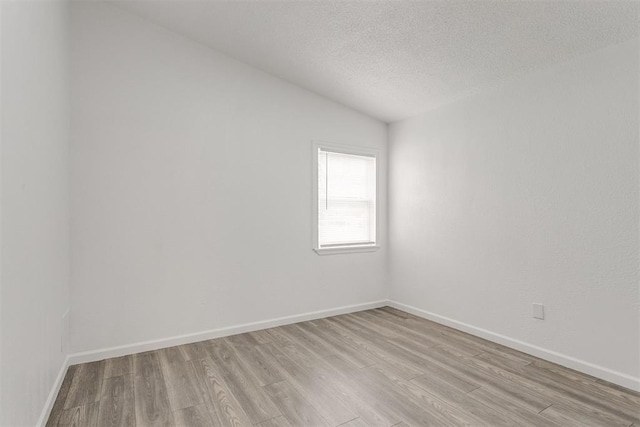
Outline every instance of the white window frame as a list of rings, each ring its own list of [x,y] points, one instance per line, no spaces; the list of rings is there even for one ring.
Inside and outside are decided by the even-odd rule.
[[[380,229],[380,171],[380,154],[379,150],[366,147],[359,147],[335,144],[322,141],[312,141],[312,245],[314,251],[319,255],[326,255],[367,252],[373,252],[379,249]],[[362,156],[374,157],[376,162],[376,189],[375,222],[376,240],[374,244],[368,245],[338,246],[327,248],[328,247],[320,248],[319,242],[318,207],[318,153],[319,149],[325,149],[332,152]]]

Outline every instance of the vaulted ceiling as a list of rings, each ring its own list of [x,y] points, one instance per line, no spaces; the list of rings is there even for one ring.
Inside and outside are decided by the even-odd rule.
[[[388,122],[416,115],[454,101],[473,92],[535,69],[636,36],[639,31],[639,3],[630,1],[574,1],[570,2],[512,1],[202,1],[185,0],[121,1],[116,4],[154,22],[279,77],[379,119]]]

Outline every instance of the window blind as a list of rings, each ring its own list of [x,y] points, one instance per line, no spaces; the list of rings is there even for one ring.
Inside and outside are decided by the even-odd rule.
[[[318,241],[321,248],[340,246],[374,245],[376,240],[376,159],[372,156],[356,155],[334,152],[319,148],[318,155]]]

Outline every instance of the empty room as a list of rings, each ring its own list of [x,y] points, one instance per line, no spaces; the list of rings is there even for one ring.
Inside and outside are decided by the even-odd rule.
[[[0,427],[47,426],[310,426],[613,426],[640,427],[640,1],[179,0],[0,0]]]

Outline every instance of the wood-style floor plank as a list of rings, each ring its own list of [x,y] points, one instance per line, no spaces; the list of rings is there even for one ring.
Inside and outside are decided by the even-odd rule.
[[[309,402],[304,399],[301,394],[286,381],[282,381],[265,386],[265,390],[276,404],[288,420],[290,420],[294,425],[301,426],[332,426],[332,424],[328,423]]]
[[[627,422],[609,414],[603,413],[595,409],[589,411],[585,411],[581,408],[570,407],[563,404],[557,404],[549,407],[541,412],[541,416],[558,424],[564,426],[574,427],[589,426],[594,426],[627,427],[631,425]]]
[[[284,416],[280,416],[267,420],[255,425],[257,427],[293,427],[289,422]],[[267,342],[262,342],[265,343]]]
[[[387,307],[278,327],[69,367],[46,426],[220,426],[295,427],[302,426],[383,427],[480,425],[487,426],[623,426],[640,425],[640,394],[613,384],[395,309]]]
[[[344,319],[338,319],[337,317],[327,319],[333,329],[341,334],[342,338],[357,345],[366,354],[376,360],[376,364],[383,364],[387,366],[389,370],[393,370],[406,379],[410,379],[422,374],[421,371],[410,363],[396,356],[393,352],[394,348],[390,348],[388,341],[384,343],[373,334],[363,332],[362,329],[350,323]]]
[[[134,357],[134,368],[135,370],[134,385],[136,424],[142,426],[170,426],[175,424],[169,401],[168,395],[162,372],[160,361],[159,352],[149,352],[139,354]]]
[[[207,349],[206,342],[198,342],[194,343],[180,346],[184,356],[186,360],[194,360],[203,359],[208,357],[208,353]]]
[[[502,412],[500,408],[490,407],[486,406],[477,400],[462,392],[444,381],[436,380],[431,378],[427,381],[424,376],[411,380],[411,381],[450,405],[457,407],[464,410],[464,412],[474,417],[477,421],[472,424],[489,425],[517,425],[516,422]]]
[[[172,346],[174,347],[165,348],[157,351],[161,358],[162,363],[186,362],[189,358],[189,356],[184,346]]]
[[[105,364],[104,361],[95,362],[78,365],[76,369],[65,401],[64,408],[66,409],[79,407],[91,404],[100,400],[101,390]]]
[[[99,408],[99,402],[92,402],[82,406],[65,409],[61,414],[58,424],[59,426],[72,427],[84,427],[97,425]]]
[[[374,366],[360,369],[354,374],[365,388],[372,391],[369,394],[385,403],[387,411],[393,411],[398,419],[405,419],[410,425],[436,425],[440,426],[449,425],[462,425],[462,422],[452,422],[451,420],[447,423],[439,416],[430,411],[425,409],[417,398],[414,398],[404,391],[397,389],[393,386],[393,382]],[[401,381],[407,381],[399,377]],[[386,374],[391,376],[394,374]]]
[[[426,390],[409,381],[396,377],[392,374],[385,372],[383,368],[378,368],[374,366],[366,369],[380,381],[387,384],[389,389],[395,391],[395,393],[408,401],[417,405],[425,413],[424,418],[434,424],[453,425],[468,425],[475,424],[477,420],[473,417],[442,399]]]
[[[207,357],[208,358],[192,361],[196,375],[201,385],[202,394],[204,401],[214,425],[219,426],[239,426],[251,424],[249,419],[241,405],[233,395],[225,381],[217,366],[211,358]]]
[[[178,361],[170,362],[166,354],[160,353],[160,358],[164,380],[166,384],[167,392],[170,404],[173,411],[200,405],[203,401],[193,368],[191,363],[184,361]]]
[[[435,328],[428,324],[411,323],[408,319],[401,318],[384,312],[373,312],[372,315],[377,316],[379,320],[375,324],[390,325],[395,325],[400,332],[399,336],[417,341],[430,347],[439,346],[449,347],[461,356],[473,356],[482,352],[483,350],[446,334],[445,329]]]
[[[397,423],[402,419],[401,415],[377,394],[371,389],[366,386],[363,381],[358,378],[353,374],[361,370],[347,359],[344,359],[340,356],[330,356],[324,360],[331,368],[340,375],[340,385],[351,394],[342,394],[341,397],[359,416],[364,421],[370,426],[389,426]]]
[[[200,427],[207,427],[211,426],[213,422],[205,404],[201,404],[196,406],[193,406],[174,411],[174,416],[177,426]]]
[[[101,426],[120,427],[135,426],[136,424],[134,401],[134,385],[133,374],[127,374],[113,377],[105,378],[103,383],[101,399],[99,403],[99,409],[98,424]]]
[[[304,346],[307,348],[319,357],[323,358],[334,354],[334,350],[312,334],[310,334],[301,329],[297,324],[284,326],[279,328],[286,336],[290,337],[291,341],[295,343],[295,345]]]
[[[216,342],[211,342],[209,348],[210,356],[219,368],[225,382],[241,405],[249,418],[252,424],[258,423],[277,416],[282,415],[273,402],[269,399],[260,385],[258,380],[244,364],[239,360],[230,346],[221,339]]]
[[[560,425],[541,417],[536,411],[532,411],[530,407],[516,396],[503,393],[495,389],[489,388],[483,388],[481,387],[470,392],[468,395],[472,398],[488,407],[499,408],[509,417],[517,421],[521,425],[544,425],[547,427],[560,427]]]
[[[368,424],[367,424],[359,418],[355,419],[340,425],[339,427],[369,427]]]
[[[521,403],[528,406],[532,412],[536,413],[550,405],[552,401],[549,397],[539,393],[532,389],[528,388],[517,382],[511,381],[498,375],[492,375],[474,364],[476,358],[458,358],[452,353],[442,348],[436,347],[423,355],[437,371],[416,380],[421,381],[427,378],[431,381],[441,380],[465,393],[472,391],[467,388],[475,384],[484,388],[490,388],[504,394],[513,396],[519,399]],[[421,386],[427,386],[423,382]]]
[[[614,417],[620,422],[628,425],[637,421],[640,415],[636,406],[619,405],[614,399],[607,399],[582,388],[579,383],[565,384],[538,371],[518,369],[503,365],[489,359],[472,358],[468,362],[481,369],[513,382],[519,383],[521,387],[527,387],[534,390],[539,394],[549,396],[553,402],[562,404],[570,407],[577,406],[586,412],[591,411],[595,414],[603,413]]]
[[[323,324],[319,321],[315,321],[311,322],[304,322],[297,325],[307,333],[315,335],[324,345],[332,348],[334,354],[337,354],[355,364],[356,366],[361,367],[369,366],[375,364],[375,361],[361,352],[357,347],[353,347],[346,343],[334,334],[332,334],[330,329],[323,326]]]
[[[287,335],[282,332],[281,328],[277,327],[273,328],[269,328],[264,331],[270,336],[271,342],[281,346],[293,345],[294,343]]]
[[[564,394],[568,394],[581,401],[588,402],[590,406],[606,410],[613,410],[621,419],[630,419],[634,422],[640,422],[640,407],[637,401],[631,397],[622,395],[613,390],[607,390],[594,382],[586,381],[577,381],[559,373],[559,369],[551,370],[539,366],[535,364],[524,366],[521,371],[537,379],[547,386]]]
[[[124,356],[122,357],[118,357],[105,360],[105,364],[104,379],[133,373],[133,356]]]
[[[272,360],[283,368],[282,376],[286,378],[290,387],[313,404],[321,415],[332,425],[337,425],[357,417],[354,413],[347,408],[340,400],[335,389],[331,387],[330,379],[320,374],[318,369],[310,368],[307,362],[313,364],[313,357],[308,357],[307,360],[302,360],[307,354],[300,356],[302,349],[289,346],[278,348],[272,344],[266,344],[260,347],[261,353],[264,357]]]
[[[262,386],[281,381],[284,379],[280,372],[281,370],[268,359],[261,356],[256,348],[259,344],[252,336],[245,334],[235,336],[238,337],[251,337],[251,340],[242,341],[237,339],[233,340],[227,340],[230,346],[238,357],[251,371]]]
[[[264,344],[272,342],[272,338],[270,334],[265,330],[256,330],[258,331],[253,331],[248,333],[248,336],[249,335],[255,339],[259,344]],[[282,417],[278,417],[274,419],[276,420],[284,418]]]

